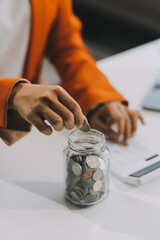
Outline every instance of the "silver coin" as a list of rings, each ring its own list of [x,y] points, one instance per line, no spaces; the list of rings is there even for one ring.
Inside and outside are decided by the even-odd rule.
[[[80,197],[78,195],[75,191],[72,191],[70,195],[71,195],[71,197],[74,201],[79,202],[80,201]]]
[[[95,194],[93,195],[89,194],[85,196],[84,201],[86,203],[92,203],[97,201],[98,199],[99,201],[99,194]]]
[[[77,187],[76,186],[74,190],[78,195],[81,200],[82,199],[84,198],[85,194],[84,190],[78,186]]]
[[[81,175],[82,171],[82,167],[77,163],[74,163],[72,166],[72,170],[75,175],[77,176]]]
[[[88,187],[81,183],[78,185],[83,191],[84,195],[87,195],[89,192]]]
[[[77,163],[81,162],[84,162],[85,160],[85,156],[83,155],[73,155],[69,158],[75,162],[79,162]]]
[[[94,184],[93,186],[93,190],[96,192],[100,191],[102,187],[102,181],[101,180],[97,180]]]
[[[90,194],[89,194],[85,196],[84,201],[86,203],[91,203],[95,201],[95,196]]]
[[[79,186],[77,186],[76,185],[75,190],[80,191],[84,196],[85,194],[85,193],[83,189]]]
[[[72,159],[70,159],[67,165],[67,171],[71,171],[72,167],[75,163]]]
[[[100,168],[96,170],[93,175],[93,179],[96,181],[100,179],[103,175],[103,172]]]
[[[91,128],[90,127],[89,123],[88,123],[85,121],[84,120],[83,125],[80,129],[81,131],[86,132],[90,131]]]
[[[91,195],[94,195],[98,193],[96,192],[91,188],[90,187],[89,191]]]
[[[89,155],[91,156],[87,156],[86,161],[86,162],[89,168],[90,167],[91,169],[95,169],[100,167],[100,163],[98,159],[98,156],[96,155]]]
[[[81,178],[80,182],[86,187],[92,187],[94,183],[93,179],[91,178],[87,179]]]

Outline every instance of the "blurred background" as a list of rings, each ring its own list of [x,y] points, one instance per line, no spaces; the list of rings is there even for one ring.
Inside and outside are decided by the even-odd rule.
[[[83,38],[86,44],[90,49],[95,59],[98,60],[115,54],[134,47],[148,42],[156,39],[160,37],[160,0],[94,0],[73,0],[73,5],[75,14],[79,17],[83,24]]]

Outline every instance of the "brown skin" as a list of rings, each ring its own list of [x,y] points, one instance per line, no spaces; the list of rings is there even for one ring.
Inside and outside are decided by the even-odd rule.
[[[72,129],[75,125],[80,128],[83,124],[84,120],[87,121],[85,117],[82,113],[81,109],[77,102],[60,86],[47,86],[34,84],[18,83],[13,89],[10,95],[8,104],[8,108],[16,110],[22,117],[24,119],[33,125],[42,133],[49,136],[52,132],[52,128],[43,121],[47,120],[56,131],[61,131],[64,127],[67,129]]]
[[[126,106],[121,103],[121,102],[116,101],[114,102],[110,102],[106,103],[95,111],[92,115],[90,119],[90,123],[91,127],[96,129],[102,132],[106,135],[106,137],[110,139],[117,140],[120,142],[124,142],[125,145],[128,145],[129,141],[130,138],[133,137],[137,129],[137,120],[140,120],[143,125],[145,124],[142,116],[140,112],[131,110]],[[112,124],[116,124],[118,129],[117,128],[117,132],[115,132],[112,128]]]
[[[33,84],[19,83],[15,85],[11,92],[8,104],[8,108],[16,110],[24,119],[33,125],[42,133],[48,135],[52,134],[52,128],[45,123],[44,120],[47,120],[56,131],[61,131],[64,127],[67,129],[72,129],[75,125],[79,128],[81,127],[84,121],[87,121],[85,117],[82,113],[81,109],[77,102],[60,86],[48,86]],[[96,129],[104,133],[107,138],[117,140],[120,142],[124,142],[125,145],[128,145],[130,137],[133,137],[137,129],[137,120],[139,119],[143,125],[144,122],[143,118],[139,112],[131,110],[120,102],[111,102],[105,103],[100,107],[91,115],[90,119],[90,123],[91,127]],[[116,132],[112,130],[112,124],[116,124],[119,130]]]

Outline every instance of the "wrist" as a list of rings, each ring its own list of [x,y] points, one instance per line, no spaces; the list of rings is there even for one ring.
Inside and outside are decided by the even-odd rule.
[[[22,88],[24,84],[27,84],[24,82],[17,82],[12,88],[12,89],[9,96],[8,103],[8,109],[15,109],[13,102],[16,95],[21,89]]]
[[[89,123],[90,123],[90,120],[93,114],[94,113],[100,108],[104,105],[104,103],[100,103],[98,104],[94,107],[88,110],[86,117]]]

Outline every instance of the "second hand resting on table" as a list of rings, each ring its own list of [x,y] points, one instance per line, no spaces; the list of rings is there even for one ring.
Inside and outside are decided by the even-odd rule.
[[[98,130],[104,133],[104,134],[108,139],[117,140],[120,142],[124,142],[125,146],[129,144],[129,139],[133,137],[137,129],[137,121],[140,120],[143,125],[145,124],[144,120],[140,112],[129,109],[129,107],[124,105],[120,102],[114,101],[115,102],[111,102],[105,103],[92,114],[90,118],[90,125]],[[112,126],[115,125],[116,123],[117,129],[116,133],[112,128]]]
[[[84,121],[87,121],[86,117],[83,114],[79,105],[62,87],[58,86],[49,86],[33,84],[29,84],[20,82],[12,89],[8,103],[8,109],[12,109],[17,111],[21,115],[23,119],[35,126],[40,132],[46,135],[50,135],[52,132],[52,128],[44,122],[47,120],[56,131],[61,131],[64,127],[67,129],[72,129],[75,125],[79,128],[81,128]],[[134,136],[137,129],[137,120],[139,119],[143,125],[144,121],[142,115],[137,111],[131,110],[120,102],[109,102],[105,103],[94,111],[90,117],[90,123],[91,127],[96,129],[100,131],[106,135],[110,139],[118,140],[119,142],[123,141],[125,145],[128,145],[129,139]],[[112,130],[112,124],[117,124],[118,129],[117,133]]]

